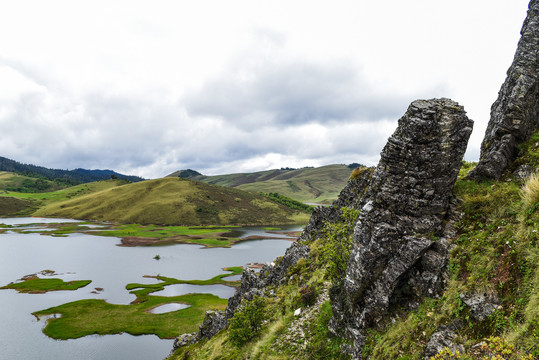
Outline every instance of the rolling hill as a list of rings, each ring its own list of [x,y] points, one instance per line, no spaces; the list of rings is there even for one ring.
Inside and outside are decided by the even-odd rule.
[[[288,169],[279,169],[263,171],[251,173],[244,173],[210,176],[205,176],[193,170],[183,170],[172,173],[167,177],[180,177],[193,179],[208,183],[235,188],[251,192],[274,193],[278,193],[302,202],[309,203],[330,203],[337,198],[340,191],[345,185],[353,169],[360,164],[352,164],[350,165],[331,165],[314,168]]]
[[[128,223],[171,225],[222,225],[306,223],[309,217],[307,213],[291,209],[260,195],[248,192],[186,179],[169,177],[105,188],[99,191],[80,194],[70,199],[50,202],[37,210],[33,216],[63,217],[79,219],[110,221]]]
[[[50,169],[45,167],[28,164],[23,164],[13,160],[0,156],[0,171],[11,172],[34,178],[39,178],[56,182],[65,185],[73,185],[83,183],[110,179],[111,177],[121,179],[128,180],[132,182],[143,181],[142,177],[124,175],[111,170],[90,170],[78,168],[73,170]]]

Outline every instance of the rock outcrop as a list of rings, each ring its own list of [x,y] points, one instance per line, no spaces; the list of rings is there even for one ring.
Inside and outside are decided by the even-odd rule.
[[[507,73],[507,77],[499,92],[498,98],[492,106],[491,111],[491,117],[481,147],[481,154],[479,164],[468,176],[472,179],[499,179],[513,161],[518,155],[518,145],[526,141],[533,133],[539,129],[539,86],[538,82],[539,42],[539,0],[532,0],[529,5],[528,15],[521,30],[521,38],[512,64]]]
[[[453,197],[452,192],[473,125],[460,105],[449,99],[418,100],[412,103],[382,152],[380,161],[363,196],[358,202],[362,207],[359,218],[354,230],[354,242],[343,287],[333,287],[330,293],[334,316],[330,325],[332,331],[342,334],[353,341],[353,356],[360,356],[364,338],[364,329],[380,324],[392,304],[405,302],[418,296],[441,296],[444,266],[447,262],[447,241],[443,239]]]
[[[364,168],[357,170],[332,206],[316,209],[298,241],[292,244],[283,257],[268,265],[264,265],[258,274],[249,269],[243,273],[240,288],[229,301],[226,311],[208,313],[197,334],[186,335],[176,342],[176,347],[213,336],[227,325],[228,321],[240,307],[243,299],[251,300],[254,295],[269,295],[266,287],[282,285],[288,280],[288,269],[309,256],[310,248],[304,244],[319,238],[325,224],[339,221],[343,206],[362,210],[354,231],[354,242],[344,287],[329,289],[334,315],[330,325],[332,331],[348,337],[354,344],[350,352],[356,355],[361,354],[363,330],[380,322],[392,304],[413,306],[422,296],[439,296],[444,290],[444,271],[447,265],[449,243],[444,237],[453,199],[452,191],[472,127],[472,121],[468,119],[462,107],[450,99],[416,100],[400,120],[397,130],[389,140],[381,155],[381,160],[376,169]]]

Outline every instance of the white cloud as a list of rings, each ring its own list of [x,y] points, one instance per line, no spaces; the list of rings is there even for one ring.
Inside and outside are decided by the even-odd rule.
[[[459,102],[476,122],[467,157],[476,158],[492,104],[503,81],[515,51],[528,0],[456,0],[449,2],[423,0],[374,2],[361,0],[313,1],[226,1],[205,0],[196,2],[95,1],[91,2],[21,0],[4,4],[0,13],[0,128],[0,155],[20,161],[58,168],[105,168],[153,178],[187,167],[208,173],[262,170],[271,167],[316,165],[356,162],[372,165],[409,103],[417,98],[450,97]]]

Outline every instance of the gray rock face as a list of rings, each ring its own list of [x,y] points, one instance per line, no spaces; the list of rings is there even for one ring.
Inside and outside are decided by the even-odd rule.
[[[500,301],[496,294],[493,293],[489,294],[484,293],[482,294],[460,294],[460,298],[466,305],[470,307],[470,313],[475,320],[481,322],[485,320],[492,314],[497,310],[502,308],[500,304]]]
[[[526,141],[533,133],[539,129],[539,95],[538,70],[539,54],[537,50],[539,46],[539,0],[532,0],[529,5],[528,15],[521,30],[521,38],[512,64],[507,73],[507,77],[499,92],[498,98],[492,106],[491,111],[491,117],[482,143],[480,161],[477,167],[468,175],[472,179],[499,179],[518,154],[518,145]]]
[[[363,332],[366,328],[380,324],[392,303],[422,295],[438,296],[443,289],[443,274],[447,259],[447,242],[437,237],[444,237],[444,221],[448,219],[452,197],[452,189],[460,168],[473,122],[469,120],[461,106],[449,99],[434,99],[414,101],[399,122],[398,128],[390,138],[381,155],[381,159],[362,198],[358,202],[363,207],[354,230],[354,242],[343,288],[330,290],[334,316],[330,326],[333,331],[343,333],[354,342],[355,356],[359,356],[363,343]],[[404,284],[412,285],[412,290],[404,290]]]
[[[427,345],[425,352],[425,360],[428,360],[439,352],[447,348],[454,353],[458,352],[464,353],[465,349],[463,345],[459,344],[460,345],[455,344],[456,334],[452,331],[446,328],[444,328],[437,332],[432,335]]]

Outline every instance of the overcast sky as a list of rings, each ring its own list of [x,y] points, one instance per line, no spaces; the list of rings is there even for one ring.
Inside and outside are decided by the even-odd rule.
[[[100,1],[17,0],[0,2],[0,156],[26,163],[61,169],[112,169],[122,173],[157,179],[179,169],[191,168],[208,175],[289,167],[297,167],[356,162],[374,166],[384,145],[412,100],[448,97],[462,104],[475,125],[465,158],[477,161],[490,110],[513,59],[529,0],[364,0],[300,1],[296,0]]]

